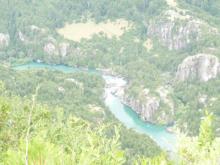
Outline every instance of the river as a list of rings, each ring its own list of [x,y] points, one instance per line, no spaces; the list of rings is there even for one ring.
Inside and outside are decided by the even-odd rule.
[[[103,75],[99,72],[94,70],[88,70],[77,68],[72,67],[64,65],[52,65],[41,63],[36,63],[32,62],[34,63],[29,63],[21,65],[15,66],[14,69],[17,70],[38,69],[43,69],[45,68],[51,70],[56,70],[61,71],[65,73],[69,73],[82,71],[94,73],[99,73],[103,77],[106,82],[105,95],[105,103],[108,108],[116,118],[128,128],[133,129],[138,132],[149,136],[163,149],[168,151],[175,152],[176,148],[176,138],[175,134],[173,134],[167,131],[165,126],[156,125],[142,121],[136,113],[129,107],[123,104],[122,102],[117,96],[113,95],[112,91],[126,84],[126,81],[123,80],[123,78],[115,77],[108,75]],[[109,87],[108,84],[112,84]]]

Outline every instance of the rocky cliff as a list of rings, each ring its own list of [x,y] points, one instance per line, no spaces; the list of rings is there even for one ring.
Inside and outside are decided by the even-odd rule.
[[[0,49],[3,48],[5,48],[9,45],[10,39],[9,35],[7,34],[0,33]]]
[[[143,102],[139,100],[128,97],[125,97],[124,100],[124,102],[134,110],[142,119],[143,120],[149,122],[155,123],[155,120],[154,122],[153,118],[155,114],[158,110],[160,105],[160,100],[155,97],[146,97],[144,102]]]
[[[157,37],[159,41],[162,45],[167,47],[170,50],[177,50],[185,48],[191,43],[199,39],[200,31],[200,24],[197,23],[193,21],[183,22],[179,22],[177,21],[175,22],[171,20],[167,20],[161,21],[163,20],[160,21],[155,23],[153,22],[149,25],[148,30],[148,36],[153,37]]]
[[[109,79],[108,76],[103,76],[103,77],[106,81],[106,87],[115,95],[126,105],[130,107],[145,121],[155,123],[155,120],[153,119],[155,114],[159,109],[160,105],[160,99],[154,96],[151,96],[149,89],[144,89],[140,94],[139,98],[135,98],[131,96],[128,95],[126,90],[128,87],[129,86],[126,81],[121,78],[116,77],[113,79]]]
[[[67,55],[69,52],[70,44],[66,42],[62,42],[64,43],[60,43],[59,46],[61,56],[63,57],[67,56]]]
[[[123,99],[124,103],[130,107],[140,116],[143,121],[154,123],[167,124],[172,123],[173,119],[174,111],[174,104],[172,100],[168,97],[169,93],[168,89],[164,87],[159,87],[155,92],[159,95],[153,95],[148,88],[143,90],[138,98],[135,98],[125,93]]]
[[[169,7],[170,8],[162,12],[161,14],[158,18],[150,20],[147,24],[147,31],[148,37],[152,38],[156,38],[156,40],[158,40],[160,44],[166,47],[170,50],[179,50],[187,48],[191,44],[201,40],[204,37],[211,34],[219,34],[218,30],[215,26],[211,26],[207,21],[202,19],[194,14],[189,12],[189,10],[183,8],[175,1],[171,1],[167,0],[167,3]]]
[[[49,42],[50,43],[46,43],[44,46],[44,52],[48,54],[48,55],[52,55],[56,54],[57,56],[58,52],[56,49],[55,45],[53,43]]]
[[[215,78],[219,75],[220,71],[220,65],[219,60],[216,56],[207,54],[199,54],[197,55],[188,57],[184,59],[182,63],[178,66],[178,69],[176,75],[177,80],[181,81],[185,81],[191,79],[195,79],[200,81],[205,82],[211,79]]]
[[[63,42],[58,44],[55,42],[49,42],[45,44],[43,50],[44,48],[44,52],[49,55],[61,55],[63,57],[67,56],[70,50],[70,44],[66,42]]]

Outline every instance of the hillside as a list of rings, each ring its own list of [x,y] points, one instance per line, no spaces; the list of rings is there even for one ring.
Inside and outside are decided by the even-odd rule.
[[[2,82],[1,81],[0,112],[0,132],[1,130],[0,139],[0,163],[8,165],[35,164],[65,164],[67,165],[76,164],[147,164],[158,165],[163,164],[167,165],[176,164],[188,164],[189,162],[196,165],[199,164],[217,164],[220,152],[219,149],[220,143],[219,139],[215,138],[212,125],[213,115],[207,113],[201,123],[199,137],[197,138],[182,137],[181,140],[178,151],[179,155],[178,159],[173,160],[169,160],[168,156],[164,153],[156,151],[152,156],[153,147],[153,143],[151,144],[151,148],[144,148],[144,150],[151,151],[151,157],[147,157],[139,153],[135,155],[126,156],[130,150],[126,147],[131,146],[132,140],[127,142],[125,149],[123,145],[125,140],[121,131],[125,133],[116,125],[110,134],[109,129],[111,125],[99,124],[98,127],[92,123],[72,115],[65,116],[63,109],[49,107],[37,103],[36,97],[41,86],[37,87],[34,94],[31,99],[27,99],[25,100],[18,96],[8,96],[8,91],[6,91]],[[142,143],[139,147],[139,151],[144,144],[145,142]],[[134,137],[139,143],[142,140]],[[120,140],[122,135],[123,140]]]
[[[86,70],[97,70],[114,76],[121,77],[126,81],[126,85],[113,91],[114,96],[120,99],[122,103],[130,107],[144,122],[164,126],[170,131],[176,134],[183,133],[190,137],[199,137],[201,120],[207,113],[215,116],[213,120],[214,134],[218,137],[220,133],[220,39],[220,2],[216,0],[135,0],[131,1],[123,0],[119,1],[95,0],[91,1],[85,0],[10,0],[6,1],[0,0],[0,80],[5,84],[6,98],[14,96],[29,102],[37,86],[41,84],[36,100],[40,105],[45,106],[52,111],[58,107],[64,110],[65,119],[67,122],[70,115],[90,123],[95,128],[99,125],[111,125],[107,130],[106,136],[115,139],[112,135],[114,131],[112,124],[120,125],[121,131],[118,141],[122,146],[116,149],[123,150],[126,158],[122,161],[128,164],[141,157],[152,157],[160,155],[161,149],[148,136],[142,135],[120,123],[105,104],[103,97],[106,87],[102,76],[85,72],[68,73],[64,74],[58,71],[29,69],[24,71],[16,71],[12,67],[34,62],[53,65],[69,66]]]

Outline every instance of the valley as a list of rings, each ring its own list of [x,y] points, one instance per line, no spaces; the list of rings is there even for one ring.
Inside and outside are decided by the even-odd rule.
[[[96,0],[92,1],[84,0],[26,0],[22,1],[10,0],[0,2],[0,150],[0,164],[18,165],[23,164],[68,164],[97,164],[158,165],[162,164],[167,165],[185,164],[196,165],[209,164],[218,165],[220,156],[219,144],[220,126],[220,32],[220,2],[213,0],[140,0],[130,1],[124,0],[118,1]]]
[[[171,133],[168,133],[165,126],[159,126],[148,123],[143,122],[134,111],[127,106],[123,104],[121,100],[114,95],[113,96],[113,92],[119,90],[125,86],[126,82],[122,78],[114,77],[108,75],[104,75],[102,76],[106,83],[105,94],[104,93],[105,104],[118,120],[124,124],[127,128],[132,129],[140,133],[143,133],[148,135],[149,136],[159,145],[165,150],[175,152],[176,144],[175,135]],[[19,65],[14,67],[15,70],[37,69],[41,69],[46,68],[52,70],[58,70],[67,73],[80,71],[84,71],[77,68],[74,68],[63,65],[50,65],[39,63],[31,63],[29,64]],[[102,75],[102,73],[94,71],[95,70],[88,70],[88,72],[96,73]]]

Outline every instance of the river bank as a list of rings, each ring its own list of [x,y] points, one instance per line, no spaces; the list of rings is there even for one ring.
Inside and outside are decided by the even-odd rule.
[[[176,139],[175,135],[171,133],[169,133],[166,129],[168,128],[165,126],[158,125],[147,123],[146,123],[140,119],[137,113],[129,107],[125,105],[124,104],[119,97],[113,94],[113,92],[118,90],[118,89],[123,87],[126,85],[126,81],[122,78],[104,74],[100,71],[86,69],[76,68],[64,65],[52,65],[41,63],[32,63],[34,62],[16,66],[12,67],[16,70],[39,69],[41,69],[58,70],[65,73],[77,72],[82,71],[84,72],[100,74],[102,76],[106,83],[105,94],[105,101],[104,99],[105,104],[115,117],[123,124],[127,127],[127,128],[132,129],[142,134],[145,134],[149,136],[162,148],[168,151],[175,151]]]

